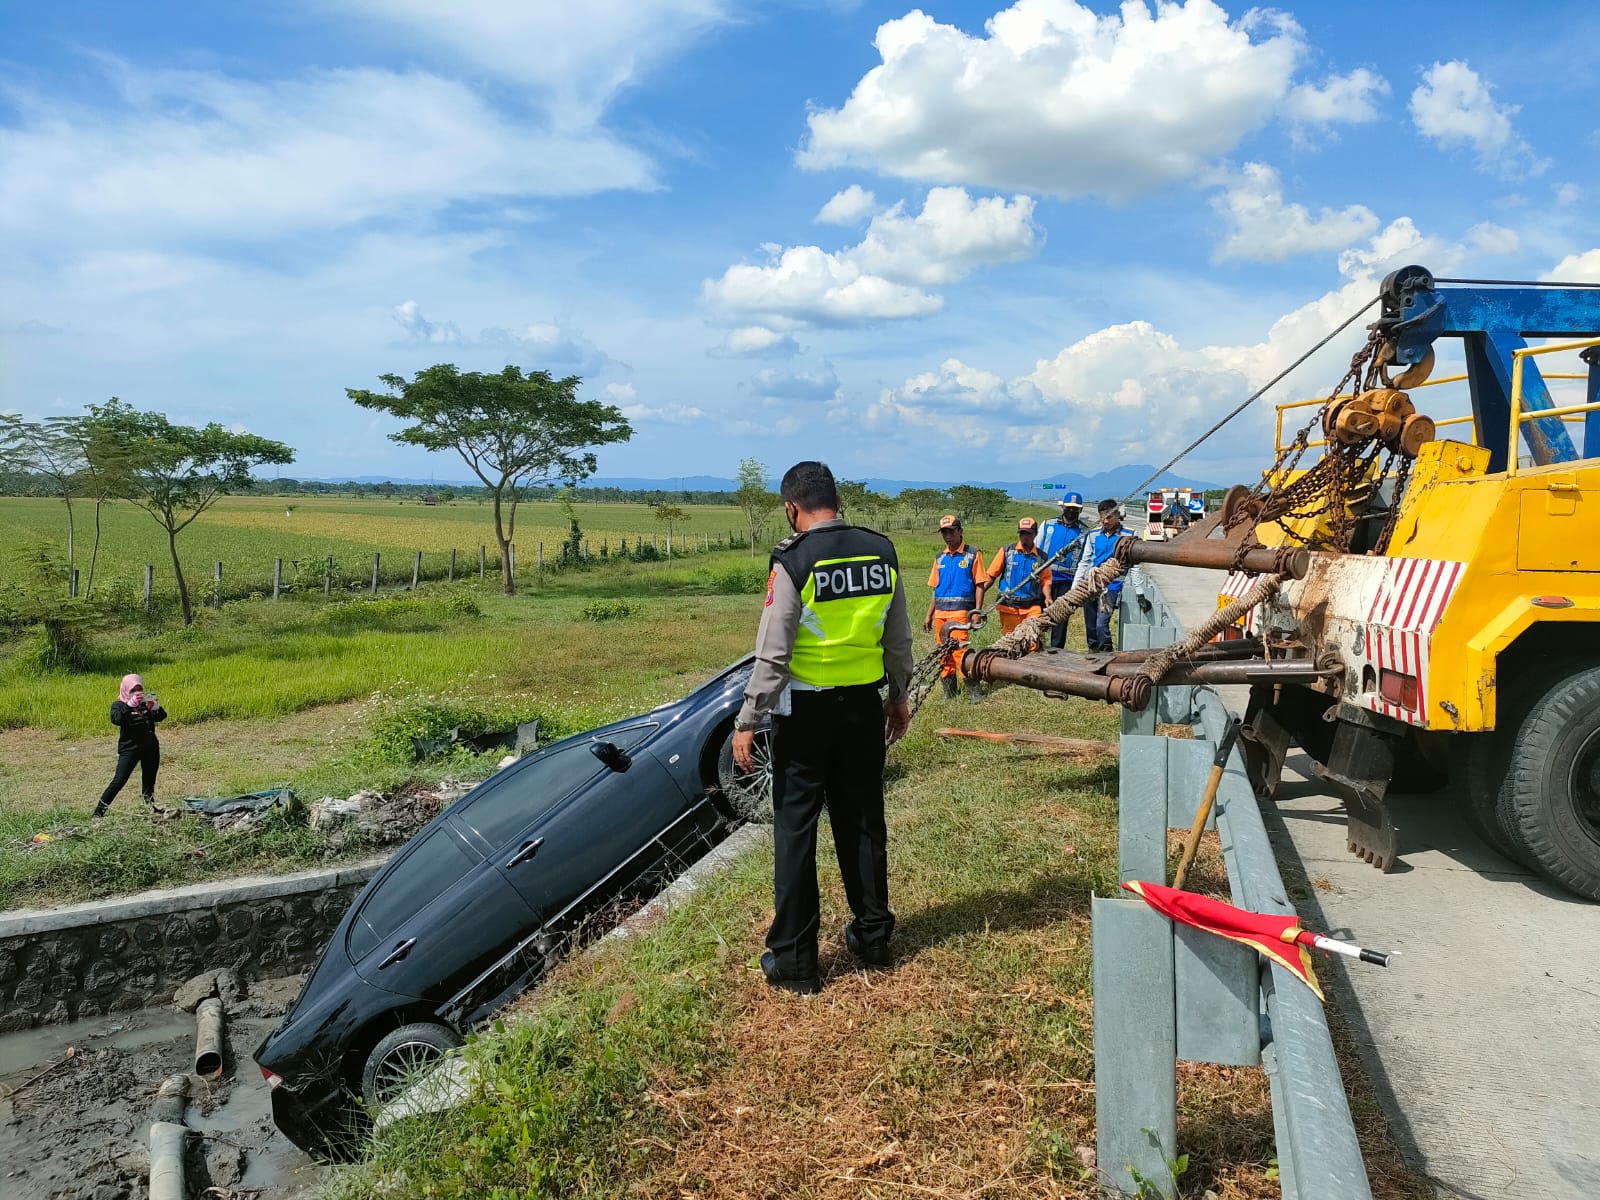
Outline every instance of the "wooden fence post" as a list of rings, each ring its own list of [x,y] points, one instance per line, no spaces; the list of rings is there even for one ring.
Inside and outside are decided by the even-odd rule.
[[[608,559],[609,555],[608,548],[608,539],[602,538],[602,544],[601,555],[602,559]]]
[[[450,557],[447,578],[447,582],[453,582],[456,565],[457,552],[453,547],[450,553]]]
[[[79,594],[79,569],[75,567],[71,569],[69,584],[69,597],[76,598]]]
[[[213,586],[213,593],[212,602],[214,607],[221,608],[222,602],[223,561],[217,559],[214,563]]]
[[[282,582],[282,567],[283,559],[280,557],[275,559],[272,599],[277,602],[280,598]]]
[[[413,591],[417,590],[420,582],[420,574],[422,562],[422,550],[416,552],[414,562],[412,588]]]
[[[480,544],[479,563],[479,572],[480,584],[484,581],[485,577],[486,557],[486,548],[484,544]]]
[[[510,577],[514,583],[516,572],[516,555],[514,543],[508,543],[507,550],[507,566]]]
[[[667,558],[670,562],[672,555],[672,538],[670,532],[666,535],[666,544]]]
[[[151,606],[153,586],[153,565],[145,564],[143,599],[145,612],[148,612]]]
[[[587,563],[590,555],[589,548],[589,542],[587,538],[583,542],[583,561]]]
[[[333,556],[329,555],[325,561],[324,584],[324,592],[325,596],[331,595],[331,585],[334,562]]]
[[[536,572],[542,577],[544,569],[544,549],[542,541],[536,544]]]
[[[371,591],[375,596],[379,585],[381,552],[374,552],[372,577],[371,586]]]

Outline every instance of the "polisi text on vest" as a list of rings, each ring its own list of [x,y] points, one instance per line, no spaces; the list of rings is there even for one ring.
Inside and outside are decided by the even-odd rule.
[[[888,563],[879,561],[838,566],[817,565],[813,573],[816,601],[891,593],[893,589],[892,569]]]

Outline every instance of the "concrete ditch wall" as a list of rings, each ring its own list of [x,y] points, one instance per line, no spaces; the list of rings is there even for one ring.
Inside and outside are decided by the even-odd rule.
[[[354,897],[384,859],[378,858],[335,869],[301,872],[285,876],[236,879],[45,910],[21,910],[0,914],[0,1033],[169,1001],[176,987],[204,969],[228,966],[247,979],[287,975],[311,968]]]

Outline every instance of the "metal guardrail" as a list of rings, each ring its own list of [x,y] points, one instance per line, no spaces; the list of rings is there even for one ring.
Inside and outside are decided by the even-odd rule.
[[[1248,948],[1169,921],[1136,898],[1095,897],[1092,909],[1098,1166],[1104,1178],[1128,1195],[1175,1197],[1177,1060],[1266,1067],[1271,1090],[1280,1182],[1285,1200],[1370,1200],[1371,1192],[1322,1005],[1301,981]],[[1142,713],[1124,713],[1119,794],[1119,880],[1166,881],[1168,830],[1187,830],[1194,817],[1215,747],[1229,718],[1227,707],[1209,687],[1160,688],[1159,701]],[[1219,833],[1234,902],[1261,912],[1294,913],[1237,747],[1224,773],[1209,826]],[[1123,649],[1167,645],[1181,637],[1182,625],[1143,571],[1125,589],[1119,625]],[[1193,741],[1156,737],[1156,720],[1193,725]]]

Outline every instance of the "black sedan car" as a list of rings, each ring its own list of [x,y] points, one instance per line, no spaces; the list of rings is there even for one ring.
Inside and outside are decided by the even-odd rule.
[[[770,771],[745,775],[732,764],[730,733],[751,666],[746,658],[678,702],[544,747],[496,774],[435,818],[392,857],[354,900],[294,1004],[253,1055],[272,1091],[273,1119],[290,1140],[310,1152],[336,1156],[357,1146],[369,1111],[397,1093],[413,1073],[440,1056],[539,978],[584,924],[622,897],[652,893],[742,820],[770,818]]]

